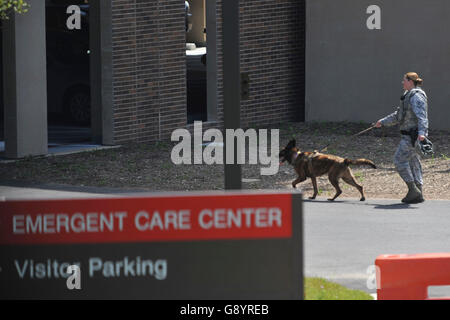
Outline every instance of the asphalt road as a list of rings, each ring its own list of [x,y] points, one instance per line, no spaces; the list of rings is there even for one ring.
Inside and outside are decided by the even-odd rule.
[[[324,198],[315,200],[305,200],[304,207],[304,241],[305,275],[323,277],[351,288],[373,293],[377,290],[369,290],[366,283],[369,277],[367,270],[369,266],[374,264],[377,256],[383,254],[408,254],[446,252],[450,252],[450,201],[427,201],[421,204],[407,205],[403,204],[398,200],[368,200],[362,203],[356,199],[347,199],[337,200],[332,204]],[[450,287],[445,288],[437,288],[431,292],[431,296],[450,295]]]

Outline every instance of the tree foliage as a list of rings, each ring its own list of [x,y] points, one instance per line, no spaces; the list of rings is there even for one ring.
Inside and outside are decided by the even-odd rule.
[[[28,11],[29,5],[28,3],[23,0],[0,0],[0,19],[8,19],[9,14],[13,12],[24,13]]]

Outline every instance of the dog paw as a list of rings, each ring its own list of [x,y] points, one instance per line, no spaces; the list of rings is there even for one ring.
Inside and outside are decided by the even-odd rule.
[[[365,201],[366,200],[365,197],[363,197],[359,200],[361,201]]]
[[[326,200],[330,201],[334,201],[334,199],[333,198],[329,198]]]
[[[317,197],[314,196],[312,196],[307,199],[313,200]]]

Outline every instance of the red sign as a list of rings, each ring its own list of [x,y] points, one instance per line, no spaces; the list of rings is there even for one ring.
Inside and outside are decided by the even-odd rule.
[[[0,244],[40,244],[63,243],[100,243],[199,240],[275,238],[290,238],[292,233],[292,194],[242,194],[230,195],[179,196],[127,198],[15,201],[0,202]]]

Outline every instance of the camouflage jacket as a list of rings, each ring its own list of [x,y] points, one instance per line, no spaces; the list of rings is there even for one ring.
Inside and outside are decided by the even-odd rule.
[[[392,126],[398,124],[400,125],[400,130],[408,130],[418,128],[418,134],[426,136],[428,135],[428,122],[427,109],[428,111],[427,97],[424,91],[419,88],[415,88],[405,92],[400,102],[400,105],[395,112],[380,120],[383,126]]]

